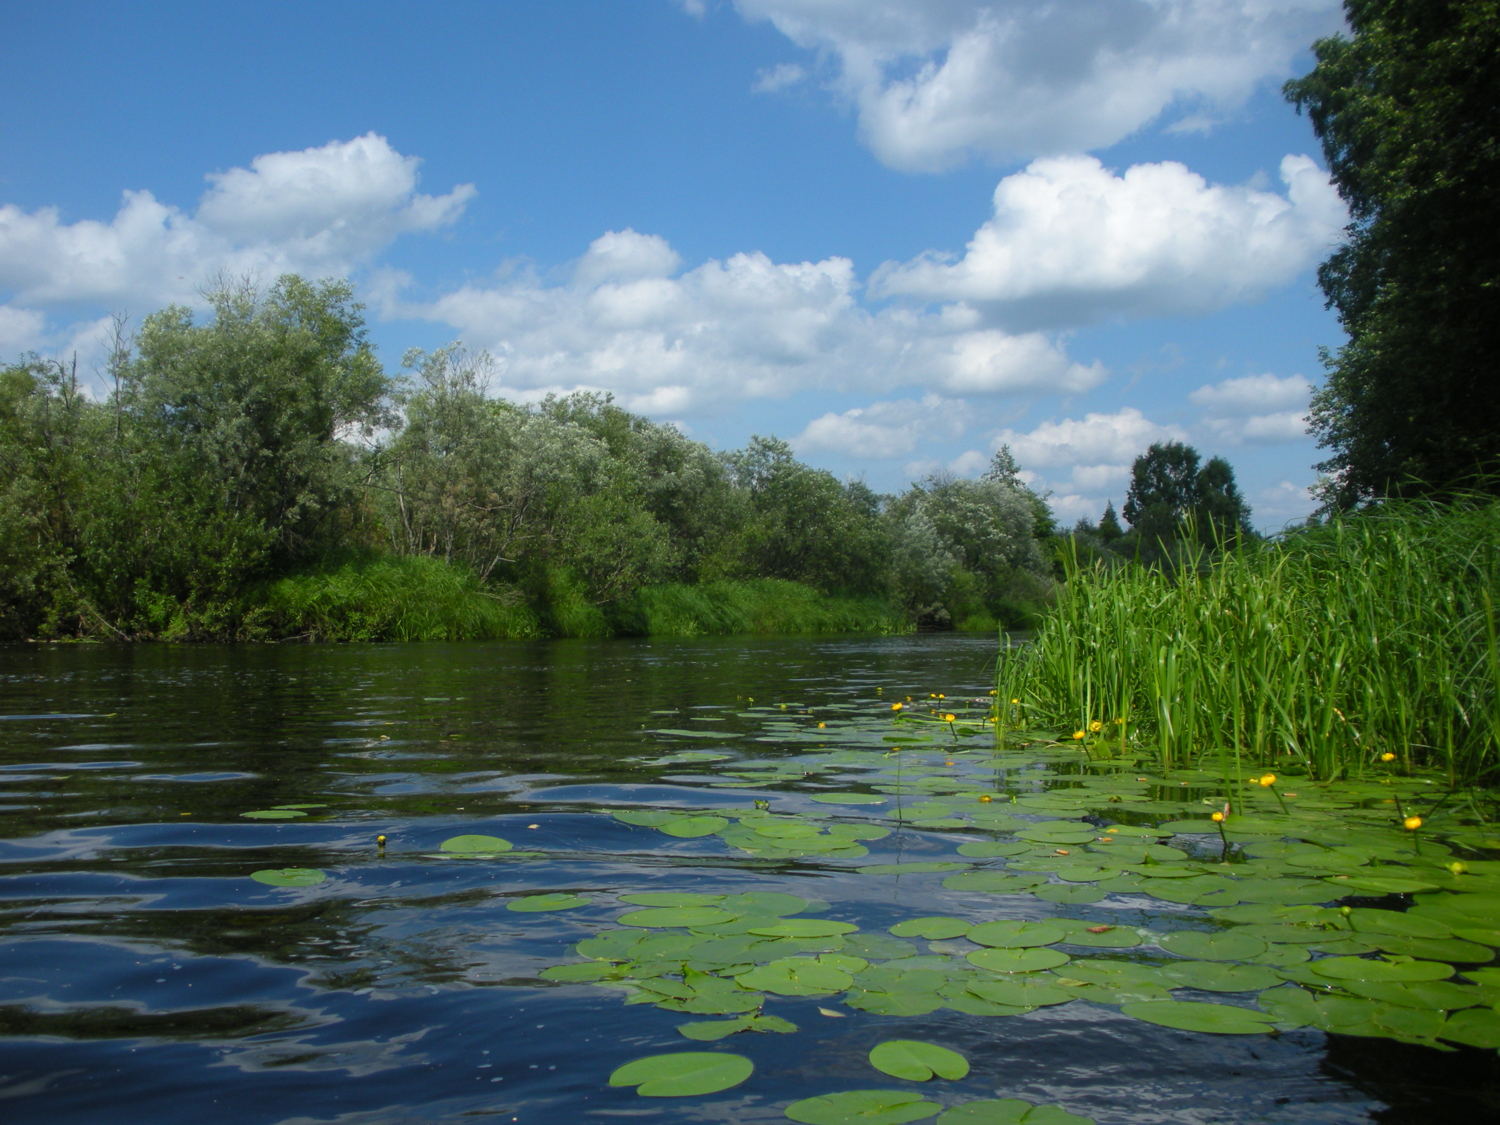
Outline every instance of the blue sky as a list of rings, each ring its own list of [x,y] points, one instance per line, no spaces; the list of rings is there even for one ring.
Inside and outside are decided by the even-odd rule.
[[[532,0],[508,3],[12,3],[0,52],[0,360],[30,349],[95,365],[109,313],[140,317],[171,302],[202,304],[198,292],[216,274],[351,276],[385,362],[456,339],[494,355],[493,389],[515,399],[590,387],[723,449],[765,432],[789,439],[806,460],[890,491],[929,471],[975,475],[1004,441],[1067,522],[1122,500],[1130,461],[1152,441],[1176,438],[1231,460],[1262,528],[1306,515],[1317,452],[1300,419],[1319,374],[1317,347],[1341,342],[1312,276],[1346,221],[1309,126],[1280,99],[1280,82],[1309,68],[1308,44],[1342,26],[1337,0]]]

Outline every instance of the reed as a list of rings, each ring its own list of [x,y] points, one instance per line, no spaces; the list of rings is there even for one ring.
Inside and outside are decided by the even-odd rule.
[[[1500,667],[1495,604],[1500,568],[1500,502],[1478,497],[1441,506],[1427,503],[1392,504],[1173,572],[1136,567],[1113,571],[1075,566],[1032,644],[1004,651],[999,670],[1000,713],[1013,725],[1067,724],[1096,755],[1150,746],[1165,770],[1203,765],[1230,773],[1232,763],[1294,768],[1320,780],[1357,772],[1391,752],[1404,768],[1441,767],[1453,784],[1474,783],[1496,770],[1500,726]]]
[[[322,641],[406,641],[526,638],[542,636],[541,623],[517,591],[485,589],[469,569],[424,556],[361,556],[337,561],[271,582],[259,591],[258,604],[252,614],[259,631],[274,638]]]

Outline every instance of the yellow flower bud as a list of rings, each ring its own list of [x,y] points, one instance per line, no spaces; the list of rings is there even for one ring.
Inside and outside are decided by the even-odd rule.
[[[1223,822],[1225,818],[1224,813],[1217,811],[1211,814],[1211,820],[1217,823]]]
[[[1421,816],[1408,816],[1402,823],[1407,830],[1414,831],[1420,828],[1423,822]]]
[[[1095,720],[1089,724],[1089,729],[1096,733],[1102,730],[1103,725],[1101,721]]]
[[[1263,787],[1268,787],[1274,784],[1277,780],[1276,775],[1268,773],[1259,778],[1259,784]]]
[[[1086,732],[1082,730],[1074,731],[1073,738],[1075,740],[1084,740]]]
[[[954,722],[956,720],[956,716],[951,713],[946,713],[943,717],[944,721],[950,723]]]
[[[896,702],[891,705],[891,710],[898,712],[904,709],[904,704],[900,702]]]
[[[984,795],[980,795],[978,799],[981,803],[988,803],[992,802],[992,797],[986,794]]]
[[[1386,752],[1380,755],[1380,760],[1383,762],[1390,762],[1395,760],[1396,756],[1393,752]]]

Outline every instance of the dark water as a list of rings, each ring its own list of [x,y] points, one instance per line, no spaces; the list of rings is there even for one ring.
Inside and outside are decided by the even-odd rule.
[[[985,637],[927,636],[879,639],[788,639],[297,648],[83,647],[0,649],[0,1121],[212,1123],[506,1121],[778,1122],[789,1100],[840,1090],[901,1085],[870,1070],[865,1053],[883,1038],[934,1039],[965,1051],[975,1065],[969,1078],[944,1085],[944,1100],[1009,1096],[1058,1103],[1101,1122],[1427,1123],[1495,1120],[1494,1052],[1433,1050],[1303,1031],[1276,1037],[1220,1037],[1168,1030],[1083,1001],[1000,1020],[944,1010],[914,1018],[881,1017],[815,998],[775,997],[766,1010],[801,1025],[796,1035],[740,1035],[722,1044],[692,1045],[674,1031],[683,1015],[622,1003],[618,993],[537,979],[579,939],[616,923],[616,892],[781,890],[829,902],[828,915],[877,930],[905,916],[943,913],[945,893],[937,879],[873,879],[823,861],[749,862],[717,837],[675,840],[593,810],[601,804],[705,808],[765,798],[788,810],[812,809],[793,782],[759,790],[709,788],[706,768],[646,766],[639,759],[683,748],[647,729],[691,727],[725,734],[691,744],[747,757],[798,756],[809,746],[766,731],[766,703],[828,719],[880,710],[898,693],[986,694],[995,650]],[[727,1048],[753,1058],[756,1076],[727,1093],[668,1101],[605,1085],[615,1066],[657,1052]],[[498,863],[452,862],[436,854],[442,840],[464,832],[499,835],[546,858]],[[871,863],[946,856],[966,836],[907,828],[871,846]],[[566,891],[592,897],[593,906],[558,914],[507,911],[516,891]],[[271,867],[322,868],[328,881],[302,890],[262,886],[247,875]],[[244,819],[242,812],[307,801],[328,806],[292,822]]]

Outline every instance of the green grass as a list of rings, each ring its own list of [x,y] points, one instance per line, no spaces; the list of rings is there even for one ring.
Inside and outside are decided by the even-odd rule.
[[[530,638],[544,634],[537,616],[517,592],[485,590],[471,571],[425,556],[368,556],[340,562],[272,581],[261,591],[262,601],[254,612],[258,629],[275,638],[323,641],[395,641]]]
[[[908,629],[899,613],[880,599],[829,596],[796,582],[772,579],[736,581],[722,580],[695,585],[667,584],[641,589],[613,613],[618,632],[636,635],[685,636],[742,634],[864,632],[891,634]]]
[[[1152,745],[1163,768],[1292,767],[1320,780],[1359,771],[1392,752],[1401,768],[1440,767],[1454,783],[1476,781],[1496,768],[1500,717],[1500,666],[1495,617],[1500,564],[1500,503],[1476,500],[1448,506],[1394,505],[1293,534],[1261,549],[1240,551],[1202,569],[1184,568],[1170,577],[1155,569],[1081,569],[1071,575],[1032,644],[1006,653],[998,672],[1000,699],[1020,701],[1000,711],[1012,725],[1055,723],[1088,732],[1096,721],[1103,729],[1086,740],[1092,754]]]

